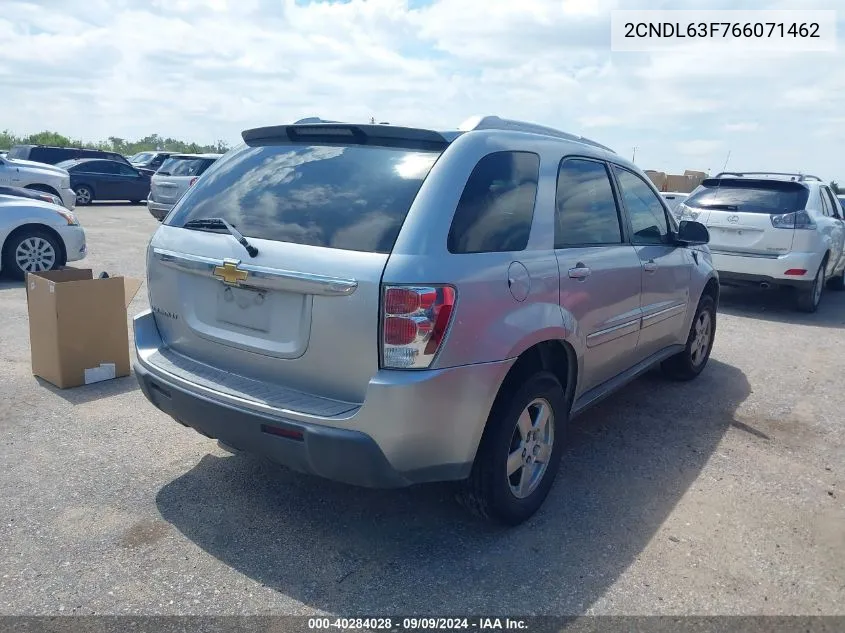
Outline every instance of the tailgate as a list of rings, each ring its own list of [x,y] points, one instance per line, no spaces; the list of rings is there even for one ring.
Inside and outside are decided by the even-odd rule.
[[[312,395],[351,402],[362,402],[370,380],[379,368],[379,321],[381,277],[391,250],[406,215],[424,179],[439,153],[390,147],[313,145],[300,143],[272,144],[244,148],[217,162],[186,193],[151,242],[148,258],[149,298],[162,338],[171,350],[213,368]],[[210,230],[184,227],[191,221],[194,227],[208,218],[222,218],[236,228],[258,252],[254,257],[225,229]]]
[[[706,225],[710,233],[710,249],[716,252],[733,253],[743,255],[775,257],[792,251],[794,228],[775,228],[772,218],[805,209],[809,192],[806,186],[798,182],[770,179],[734,178],[716,179],[708,179],[683,202],[682,217],[691,217]]]

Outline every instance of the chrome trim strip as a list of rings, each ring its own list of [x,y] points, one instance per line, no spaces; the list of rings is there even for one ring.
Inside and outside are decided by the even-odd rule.
[[[249,273],[247,281],[236,285],[243,287],[250,287],[325,296],[348,296],[355,292],[359,283],[353,279],[347,279],[315,274],[277,269],[240,262],[238,268]],[[184,271],[214,278],[213,269],[224,264],[224,259],[213,258],[176,252],[154,247],[153,255],[164,265]]]
[[[642,327],[645,328],[672,317],[686,310],[686,304],[676,304],[660,311],[646,315],[642,317]]]
[[[640,328],[640,318],[595,332],[586,337],[586,341],[587,347],[593,347],[616,339],[639,330]]]
[[[735,251],[728,251],[716,250],[710,247],[711,254],[731,256],[754,258],[771,259],[777,259],[783,255],[789,254],[787,253],[751,253]]]

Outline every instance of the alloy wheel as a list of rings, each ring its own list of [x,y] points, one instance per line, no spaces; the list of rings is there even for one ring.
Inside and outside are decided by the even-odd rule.
[[[537,398],[528,404],[519,417],[515,426],[511,440],[510,451],[507,460],[506,474],[511,492],[517,498],[524,499],[535,491],[545,475],[554,445],[554,423],[553,410],[549,402],[542,398]]]

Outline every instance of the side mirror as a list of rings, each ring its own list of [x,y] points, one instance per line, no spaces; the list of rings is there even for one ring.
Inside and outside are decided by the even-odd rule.
[[[710,239],[709,232],[705,225],[697,221],[683,220],[679,224],[679,228],[676,237],[676,242],[685,245],[701,245],[708,244]]]

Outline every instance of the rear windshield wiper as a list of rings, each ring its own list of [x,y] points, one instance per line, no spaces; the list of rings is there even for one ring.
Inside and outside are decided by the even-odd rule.
[[[225,220],[221,218],[200,218],[187,221],[181,228],[207,230],[223,229],[230,233],[247,251],[251,257],[255,258],[258,254],[258,249],[249,243],[243,235],[233,226]]]

